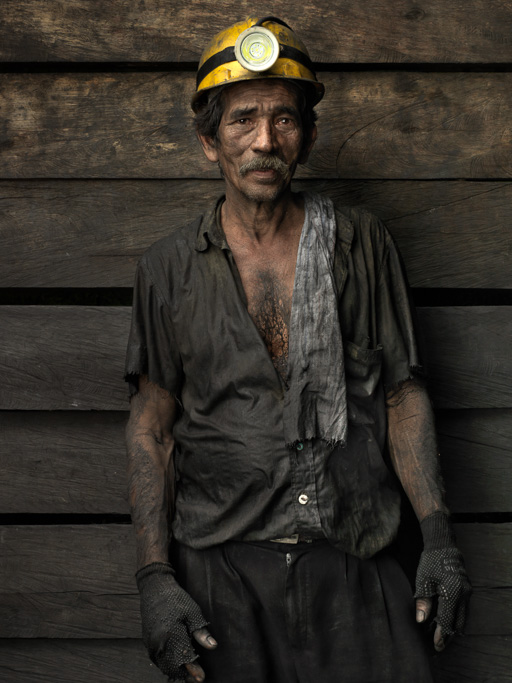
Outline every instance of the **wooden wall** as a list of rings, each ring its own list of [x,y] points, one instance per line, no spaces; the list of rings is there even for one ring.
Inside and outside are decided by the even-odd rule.
[[[309,47],[328,92],[319,109],[319,141],[308,165],[300,171],[297,187],[313,187],[351,204],[364,204],[385,219],[403,252],[427,342],[448,497],[475,591],[467,634],[436,659],[437,683],[503,683],[512,681],[512,505],[511,501],[512,331],[512,4],[506,0],[366,0],[318,0],[314,3],[189,0],[3,0],[0,6],[0,524],[0,680],[12,683],[158,682],[164,679],[148,660],[139,639],[138,598],[133,578],[135,557],[125,492],[123,430],[128,405],[121,375],[130,314],[130,291],[135,263],[146,246],[192,216],[222,190],[216,170],[207,164],[194,140],[188,106],[200,50],[215,31],[254,12],[279,15],[297,29]]]

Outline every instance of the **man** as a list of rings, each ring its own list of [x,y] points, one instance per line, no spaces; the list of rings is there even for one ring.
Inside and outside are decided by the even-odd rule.
[[[314,107],[323,95],[305,47],[287,25],[272,16],[238,23],[214,37],[201,59],[193,102],[198,136],[207,158],[221,167],[226,194],[210,212],[150,247],[139,263],[125,373],[133,391],[127,437],[132,518],[136,533],[143,636],[153,661],[173,680],[250,683],[342,682],[347,683],[425,683],[432,680],[414,616],[414,605],[407,581],[387,548],[396,536],[400,515],[397,476],[421,523],[424,545],[416,579],[416,621],[427,621],[435,595],[438,601],[435,647],[441,650],[447,637],[462,629],[469,586],[443,503],[431,407],[422,383],[407,289],[396,248],[381,222],[366,212],[336,208],[326,197],[291,192],[290,183],[298,163],[305,163],[316,138]],[[191,642],[201,645],[200,665]]]

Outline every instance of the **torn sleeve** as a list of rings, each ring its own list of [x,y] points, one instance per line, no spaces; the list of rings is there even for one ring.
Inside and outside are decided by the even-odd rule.
[[[138,391],[138,380],[140,375],[147,375],[149,380],[168,391],[174,398],[179,395],[183,375],[181,359],[175,337],[169,306],[161,289],[157,287],[143,256],[138,265],[134,285],[132,316],[126,357],[124,377],[130,388],[130,396]]]
[[[415,310],[411,299],[409,287],[401,258],[393,239],[388,233],[387,246],[377,285],[376,306],[378,341],[383,350],[383,358],[382,375],[385,391],[389,391],[398,386],[407,379],[419,379],[425,377],[425,369],[420,354],[417,338],[417,322]]]

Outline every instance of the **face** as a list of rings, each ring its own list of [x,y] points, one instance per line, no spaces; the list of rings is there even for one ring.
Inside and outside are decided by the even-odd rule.
[[[224,111],[219,127],[217,139],[200,138],[206,155],[210,161],[219,163],[223,171],[228,196],[240,196],[255,202],[275,201],[288,189],[297,164],[305,162],[316,137],[316,128],[309,144],[304,148],[301,121],[295,90],[283,81],[267,79],[236,83],[224,91]]]

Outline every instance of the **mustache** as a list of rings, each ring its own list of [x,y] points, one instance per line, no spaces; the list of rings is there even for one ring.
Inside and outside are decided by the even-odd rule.
[[[265,155],[263,156],[259,156],[244,164],[239,169],[239,175],[243,177],[252,171],[256,171],[273,170],[285,177],[289,172],[289,168],[287,164],[278,157],[274,155]]]

